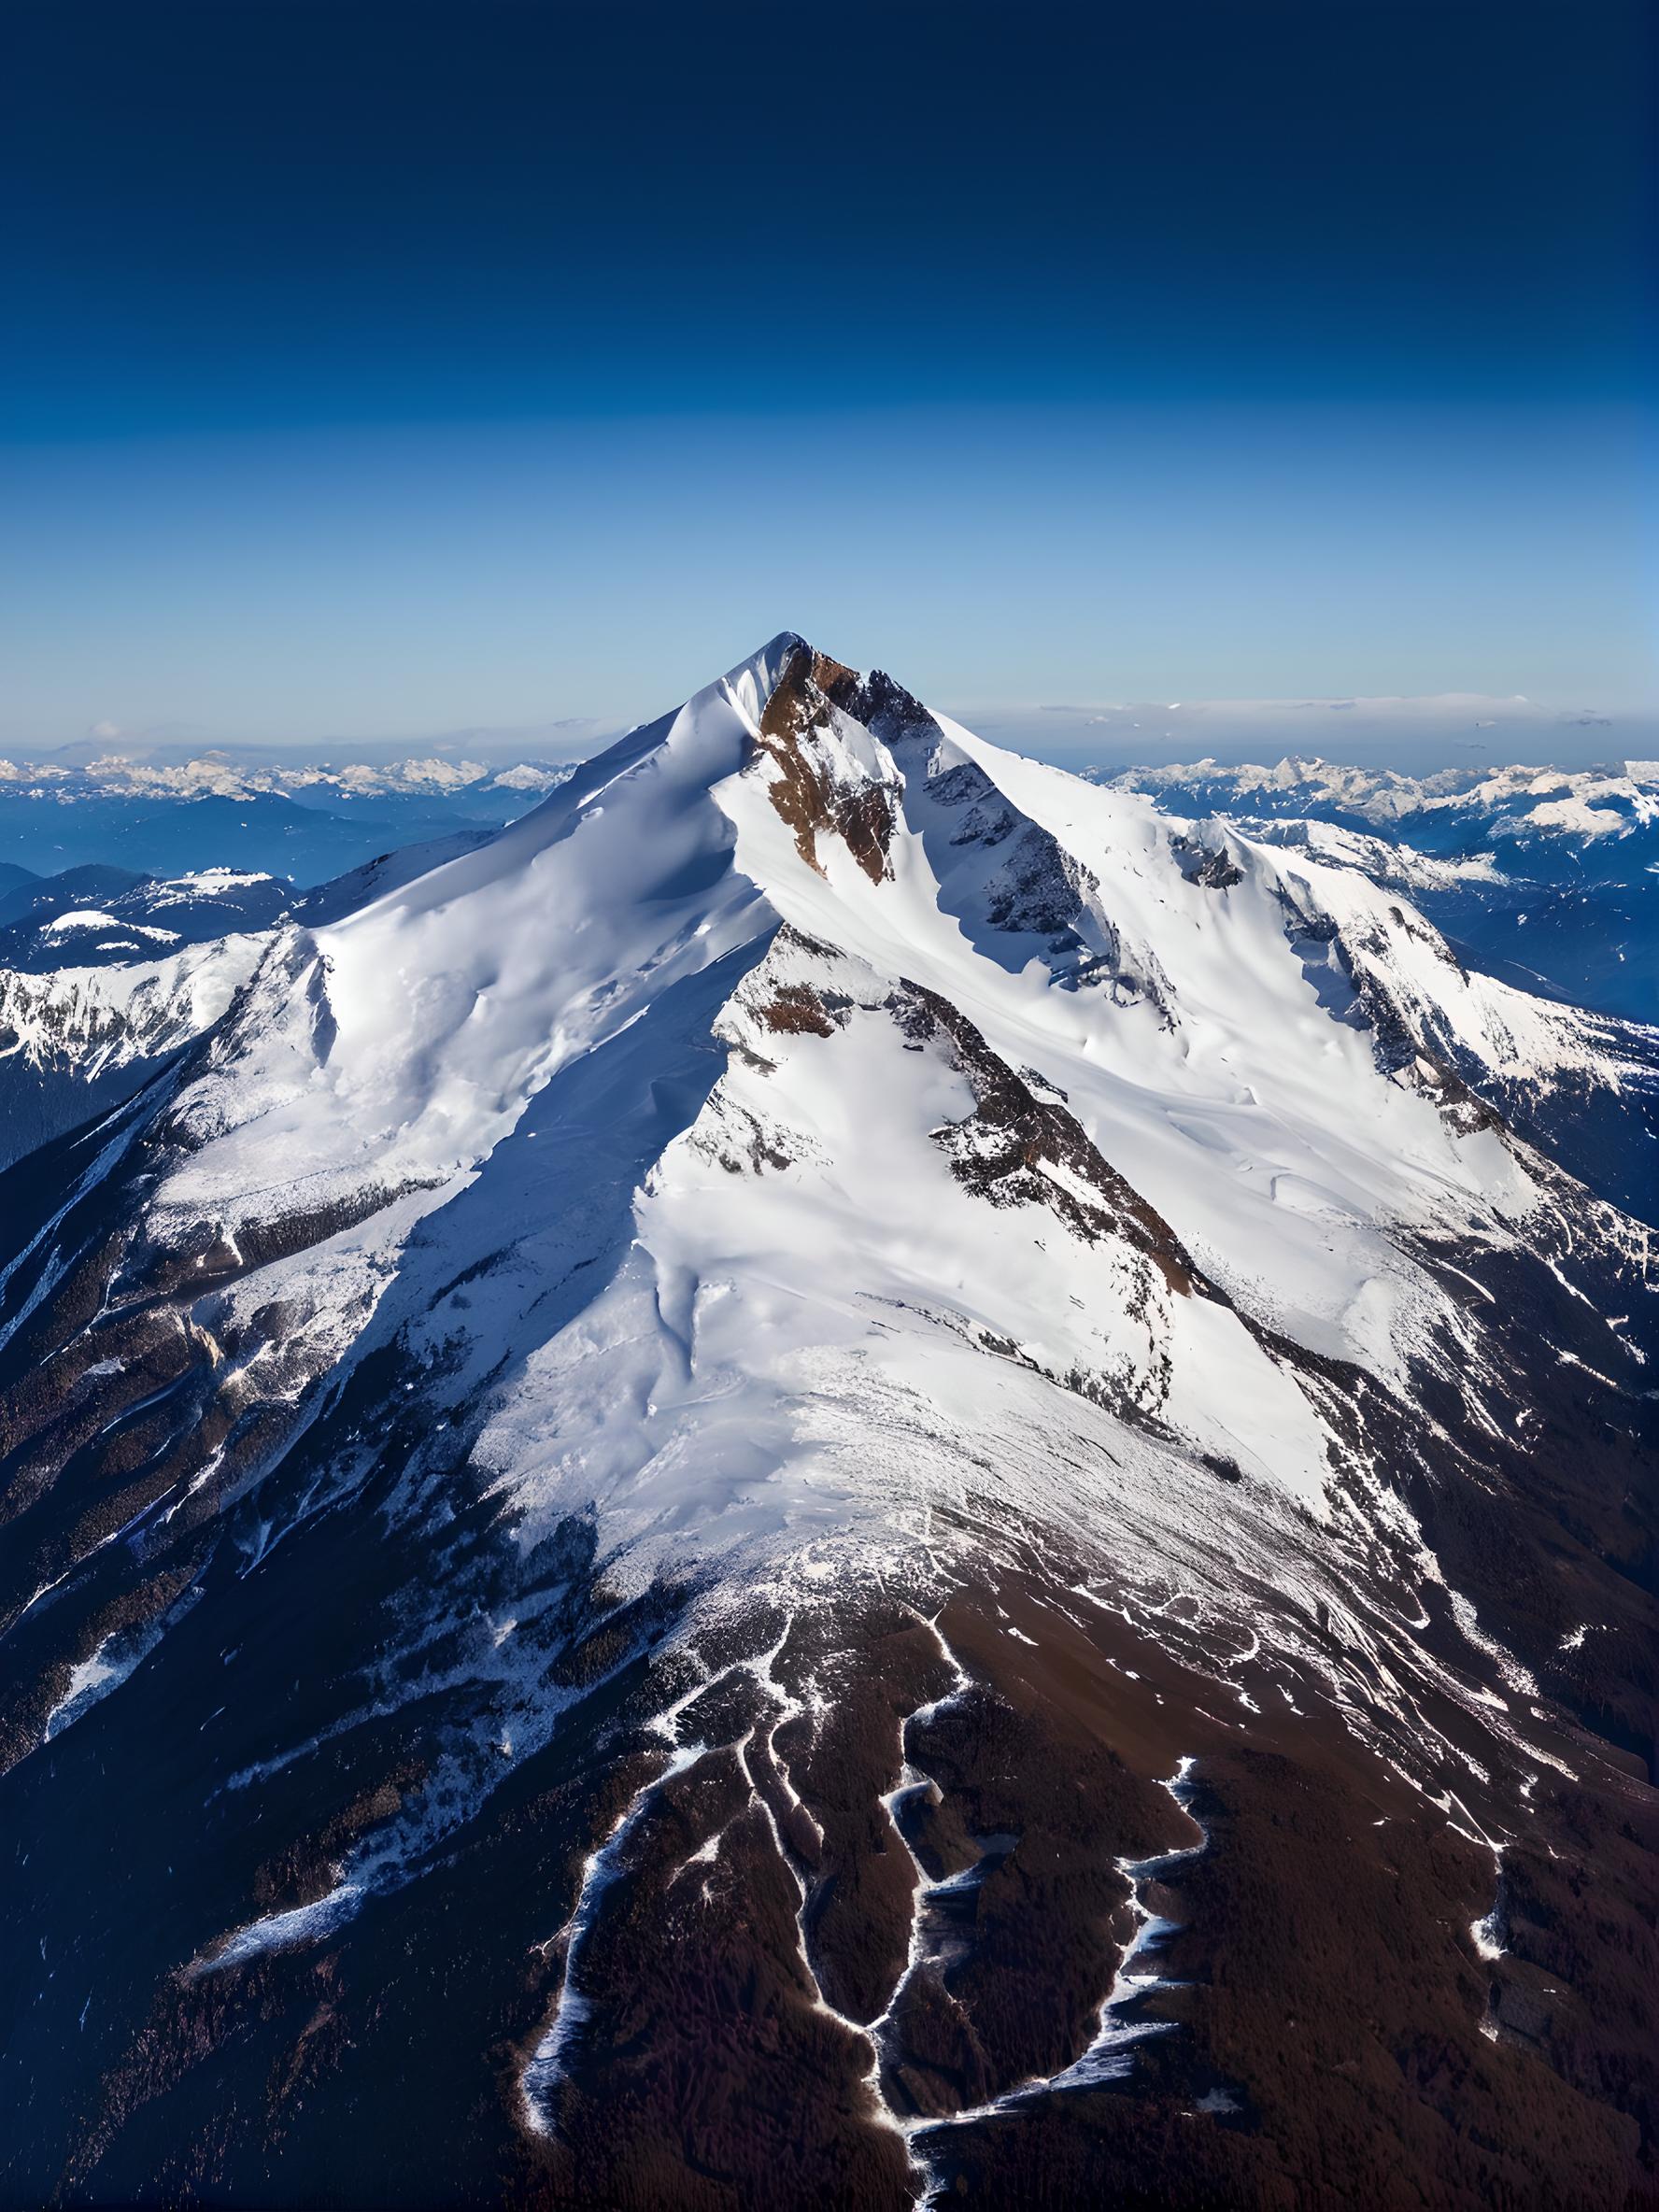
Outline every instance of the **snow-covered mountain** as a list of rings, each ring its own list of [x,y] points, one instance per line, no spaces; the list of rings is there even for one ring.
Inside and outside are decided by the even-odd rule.
[[[1255,836],[1015,757],[786,633],[663,720],[634,731],[489,843],[351,897],[146,964],[26,979],[66,1080],[95,1080],[115,997],[146,1080],[100,1119],[30,1154],[2,1182],[7,1826],[21,1839],[7,1930],[13,2192],[24,2199],[903,2205],[959,2189],[991,2202],[1334,2203],[1622,2202],[1651,2178],[1653,1617],[1648,1231],[1629,1193],[1659,1074],[1654,1033],[1533,995],[1462,963],[1394,875],[1316,836]]]
[[[1631,760],[1612,769],[1572,771],[1516,766],[1496,771],[1447,770],[1425,777],[1291,757],[1271,767],[1223,767],[1214,761],[1095,774],[1113,788],[1141,790],[1176,815],[1221,813],[1253,835],[1279,843],[1313,841],[1322,856],[1407,889],[1466,957],[1506,979],[1611,1014],[1651,1023],[1659,1018],[1659,763]]]

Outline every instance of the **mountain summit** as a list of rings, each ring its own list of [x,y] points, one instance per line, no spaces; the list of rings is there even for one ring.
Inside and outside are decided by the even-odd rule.
[[[13,1034],[68,1080],[126,1052],[137,1088],[2,1179],[7,1828],[20,1842],[6,1932],[14,2200],[899,2206],[926,2202],[1610,2204],[1653,2186],[1652,1667],[1649,1229],[1621,1206],[1655,1095],[1655,1037],[1471,971],[1397,885],[1012,755],[787,631],[663,719],[631,732],[504,831],[322,922],[297,915],[156,964],[151,1036],[139,989],[69,1020],[57,979],[15,979]]]

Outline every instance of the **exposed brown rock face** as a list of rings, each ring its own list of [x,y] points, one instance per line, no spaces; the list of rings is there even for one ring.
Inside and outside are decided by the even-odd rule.
[[[761,1010],[761,1015],[769,1028],[779,1033],[807,1034],[829,1037],[834,1034],[835,1026],[818,995],[809,985],[787,984],[779,986],[773,997]]]
[[[1134,1651],[1101,1617],[1068,1624],[1031,1584],[998,1595],[1016,1624],[1041,1636],[1033,1651],[952,1609],[946,1616],[958,1649],[1016,1710],[1033,1712],[1040,1730],[1085,1728],[1113,1746],[1129,1769],[1170,1757],[1152,1748],[1181,1709],[1197,1753],[1206,1849],[1184,1863],[1156,1905],[1181,1923],[1164,1956],[1171,1983],[1147,2000],[1147,2015],[1174,2024],[1138,2048],[1134,2074],[1123,2083],[1016,2105],[996,2119],[922,2137],[946,2202],[1285,2206],[1419,2204],[1463,2212],[1498,2203],[1521,2206],[1650,2204],[1655,2002],[1641,1981],[1654,1957],[1649,1916],[1636,1902],[1659,1836],[1649,1804],[1600,1875],[1601,1912],[1628,1921],[1632,1951],[1605,1958],[1623,1986],[1597,2021],[1598,2058],[1587,2060],[1583,1999],[1531,1961],[1565,1957],[1540,1915],[1496,1963],[1479,1959],[1466,1929],[1492,1899],[1491,1858],[1465,1837],[1423,1819],[1414,1794],[1331,1728],[1263,1716],[1246,1744],[1144,1650],[1133,1652],[1140,1683],[1101,1666]],[[1529,1889],[1538,1869],[1585,1868],[1585,1809],[1577,1789],[1555,1780],[1516,1863],[1514,1890]],[[1629,1819],[1636,1796],[1609,1778],[1594,1789],[1601,1821]],[[1037,1741],[1016,1765],[1022,1796],[1033,1776],[1074,1765],[1071,1747],[1044,1760]],[[1623,2097],[1607,2100],[1605,2082],[1636,2061]],[[1546,2039],[1532,2040],[1505,2022],[1506,2007]],[[1522,1996],[1549,1979],[1553,1999]],[[933,1772],[951,1771],[942,1744]]]
[[[14,1279],[0,1414],[0,1628],[13,1631],[23,1663],[0,1685],[0,1772],[36,1745],[54,1706],[69,1694],[78,1666],[111,1665],[106,1645],[129,1655],[142,1648],[144,1630],[192,1597],[191,1584],[212,1554],[215,1516],[257,1471],[275,1463],[308,1416],[304,1396],[333,1354],[306,1337],[305,1312],[275,1299],[238,1322],[220,1296],[250,1271],[308,1250],[379,1211],[398,1194],[376,1183],[328,1203],[239,1227],[154,1218],[147,1203],[153,1186],[200,1141],[193,1119],[172,1106],[184,1079],[209,1063],[206,1042],[160,1076],[125,1111],[126,1128],[103,1178],[77,1186],[92,1155],[84,1142],[65,1139],[7,1176],[14,1190],[34,1169],[60,1202],[51,1239],[34,1249]],[[75,1578],[80,1595],[74,1609],[49,1602],[60,1583]]]
[[[879,882],[891,873],[888,854],[897,815],[893,790],[861,773],[847,777],[820,738],[837,690],[846,697],[857,680],[851,672],[801,645],[791,652],[760,721],[760,744],[779,770],[770,790],[776,811],[793,831],[801,857],[822,872],[817,845],[821,834],[839,837],[872,881]]]
[[[861,674],[822,654],[814,654],[814,678],[827,699],[889,745],[938,734],[938,724],[929,709],[881,669]]]

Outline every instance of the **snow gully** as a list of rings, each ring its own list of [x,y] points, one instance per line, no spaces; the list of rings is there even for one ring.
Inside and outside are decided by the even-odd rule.
[[[1161,1784],[1199,1833],[1196,1843],[1141,1861],[1118,1860],[1119,1868],[1130,1884],[1128,1904],[1136,1930],[1121,1960],[1111,1990],[1102,2005],[1097,2035],[1078,2060],[1042,2086],[1048,2091],[1089,2087],[1126,2076],[1131,2067],[1130,2047],[1170,2027],[1173,2022],[1135,2019],[1130,2012],[1155,1987],[1171,1986],[1150,1960],[1179,1924],[1150,1910],[1142,1895],[1147,1883],[1164,1879],[1172,1868],[1200,1854],[1208,1844],[1208,1834],[1191,1810],[1193,1757],[1183,1756],[1174,1774]]]
[[[634,1794],[603,1840],[587,1856],[572,1916],[546,1949],[563,1945],[563,1975],[550,2018],[518,2081],[522,2119],[532,2134],[552,2134],[551,2096],[567,2071],[567,2055],[591,2008],[578,1982],[582,1955],[606,1891],[624,1875],[627,1846],[662,1788],[714,1749],[730,1748],[800,1894],[796,1918],[801,1960],[818,2008],[856,2035],[868,2038],[869,2031],[827,2004],[812,1966],[803,1930],[808,1888],[763,1791],[757,1786],[749,1758],[755,1729],[729,1747],[679,1743],[677,1729],[682,1715],[712,1687],[736,1674],[749,1674],[775,1708],[763,1737],[765,1751],[785,1799],[815,1829],[818,1825],[794,1788],[787,1766],[774,1748],[778,1730],[805,1709],[803,1702],[777,1680],[773,1670],[795,1624],[791,1613],[775,1643],[757,1658],[740,1660],[712,1675],[704,1666],[692,1686],[648,1724],[671,1752],[667,1765]],[[716,1856],[720,1831],[693,1856]]]
[[[575,1903],[567,1922],[546,1948],[563,1944],[563,1972],[552,2014],[518,2081],[523,2122],[533,2134],[552,2134],[550,2096],[566,2073],[566,2053],[591,2008],[577,1981],[582,1955],[603,1896],[623,1873],[626,1846],[662,1787],[703,1756],[707,1747],[700,1742],[681,1746],[675,1734],[680,1715],[711,1686],[712,1680],[705,1666],[692,1687],[649,1723],[651,1733],[661,1737],[671,1752],[667,1764],[634,1794],[603,1841],[585,1859]]]
[[[926,1921],[930,1900],[949,1885],[932,1883],[905,1836],[897,1810],[904,1800],[924,1792],[937,1792],[937,1783],[910,1761],[910,1732],[964,1696],[973,1681],[940,1629],[937,1617],[918,1616],[932,1635],[940,1654],[954,1673],[953,1686],[942,1696],[916,1708],[902,1723],[900,1730],[900,1775],[896,1786],[881,1797],[893,1830],[911,1862],[914,1875],[910,1929],[905,1964],[881,2015],[866,2029],[873,2055],[869,2084],[884,2113],[906,2138],[912,2167],[926,2188],[932,2178],[912,2145],[916,2122],[898,2113],[886,2092],[883,2077],[895,2014],[915,1973],[929,1961]]]
[[[1151,1910],[1142,1893],[1149,1883],[1166,1879],[1172,1868],[1199,1855],[1208,1847],[1209,1834],[1191,1809],[1193,1756],[1181,1757],[1175,1774],[1160,1783],[1198,1831],[1196,1843],[1138,1861],[1121,1858],[1115,1864],[1129,1884],[1128,1905],[1136,1930],[1119,1963],[1113,1983],[1101,2005],[1096,2035],[1080,2057],[1054,2076],[1030,2079],[983,2105],[943,2117],[908,2122],[913,2162],[928,2177],[923,2208],[937,2204],[941,2184],[924,2139],[954,2128],[1015,2112],[1038,2097],[1059,2091],[1091,2088],[1124,2078],[1131,2071],[1133,2046],[1173,2026],[1173,2022],[1136,2018],[1135,2009],[1158,1986],[1175,1986],[1149,1961],[1179,1924]]]

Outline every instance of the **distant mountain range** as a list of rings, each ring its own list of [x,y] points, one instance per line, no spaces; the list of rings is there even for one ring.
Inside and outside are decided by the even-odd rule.
[[[484,815],[519,807],[556,787],[571,772],[571,764],[530,760],[499,768],[463,759],[431,758],[338,765],[309,761],[252,763],[230,755],[209,754],[178,763],[113,754],[80,764],[0,759],[0,787],[12,792],[72,802],[98,797],[174,799],[286,797],[326,805],[331,799],[403,797],[455,799],[465,792]]]
[[[319,884],[392,847],[441,837],[470,825],[500,826],[557,787],[571,771],[568,763],[524,762],[496,769],[463,760],[413,759],[380,764],[262,766],[210,756],[177,765],[108,757],[82,766],[0,760],[0,864],[49,877],[80,866],[113,866],[149,874],[176,875],[215,868],[267,873],[305,886]]]
[[[1173,807],[1276,816],[1307,815],[1374,829],[1410,824],[1431,851],[1483,840],[1521,845],[1550,839],[1578,852],[1652,832],[1659,827],[1659,761],[1627,761],[1613,767],[1570,770],[1513,765],[1497,769],[1453,767],[1424,775],[1290,756],[1272,765],[1225,766],[1214,760],[1086,773],[1116,788],[1145,790]]]
[[[1659,752],[1659,716],[1647,704],[1578,706],[1477,692],[1408,696],[1305,697],[990,705],[979,711],[999,728],[1063,750],[1069,764],[1094,755],[1120,769],[1144,761],[1236,764],[1290,759],[1316,766],[1330,761],[1429,776],[1451,764],[1482,776],[1500,773],[1505,762],[1532,761],[1574,771],[1627,759],[1651,759]]]

